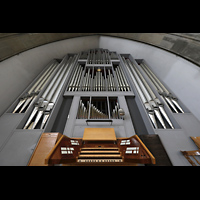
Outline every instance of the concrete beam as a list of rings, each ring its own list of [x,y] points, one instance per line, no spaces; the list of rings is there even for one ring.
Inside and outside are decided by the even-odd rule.
[[[101,35],[106,36],[117,37],[132,40],[149,44],[168,51],[182,57],[199,66],[200,66],[200,58],[199,54],[200,50],[200,33],[0,33],[0,61],[1,61],[10,57],[18,54],[32,48],[42,45],[61,40],[77,37],[95,35]]]
[[[0,33],[0,61],[1,61],[10,57],[18,54],[27,50],[46,44],[57,41],[75,37],[85,36],[94,35],[94,33]]]

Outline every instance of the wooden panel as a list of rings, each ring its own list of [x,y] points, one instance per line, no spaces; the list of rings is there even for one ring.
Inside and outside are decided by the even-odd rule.
[[[143,147],[150,157],[151,159],[152,164],[156,164],[156,162],[155,158],[144,144],[137,135],[134,135],[135,139],[136,137],[139,142]]]
[[[87,140],[88,141],[94,140],[99,141],[111,141],[116,140],[116,137],[115,133],[114,128],[85,128],[83,137],[83,141]]]
[[[80,153],[80,148],[82,145],[82,140],[75,139],[78,141],[79,145],[75,145],[75,147],[71,142],[71,138],[68,137],[64,135],[62,135],[59,140],[49,153],[45,159],[45,164],[54,164],[67,163],[76,162],[76,156],[77,158],[79,151]],[[61,154],[61,147],[73,147],[74,149],[73,154]],[[73,140],[75,140],[74,137]]]
[[[191,138],[197,146],[200,150],[200,137],[191,137]]]
[[[38,143],[34,151],[28,164],[28,166],[47,166],[47,164],[45,164],[45,159],[47,155],[48,155],[51,150],[55,145],[57,141],[61,136],[61,134],[59,133],[43,133],[40,138]]]

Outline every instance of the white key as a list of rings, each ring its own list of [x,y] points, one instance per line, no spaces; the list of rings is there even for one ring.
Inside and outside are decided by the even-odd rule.
[[[127,147],[126,150],[136,150],[136,147]]]
[[[79,143],[70,143],[73,145],[79,145]]]
[[[68,154],[68,152],[66,151],[61,151],[61,154]]]
[[[78,143],[78,141],[76,140],[71,140],[71,143]]]
[[[132,151],[127,151],[124,153],[128,154],[132,154]]]

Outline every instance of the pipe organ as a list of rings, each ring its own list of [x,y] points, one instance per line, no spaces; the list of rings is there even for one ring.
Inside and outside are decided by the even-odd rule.
[[[162,81],[156,75],[146,61],[142,59],[135,59],[129,54],[117,54],[117,52],[99,48],[72,54],[65,55],[63,59],[53,59],[10,107],[5,113],[11,113],[16,116],[21,116],[21,118],[16,126],[16,130],[30,131],[51,132],[60,132],[62,135],[62,140],[58,140],[50,154],[43,160],[48,164],[64,164],[72,162],[76,162],[82,165],[89,162],[102,163],[134,163],[155,163],[153,156],[142,142],[137,136],[144,133],[139,132],[142,127],[146,127],[148,134],[155,134],[157,130],[172,130],[181,128],[179,124],[174,117],[173,113],[180,114],[188,113],[187,109]],[[95,132],[103,128],[113,128],[116,138],[113,140],[95,140]],[[84,130],[89,128],[93,129],[93,141],[84,140]],[[141,119],[139,123],[135,123],[134,119],[138,117]],[[127,101],[128,97],[132,101]]]

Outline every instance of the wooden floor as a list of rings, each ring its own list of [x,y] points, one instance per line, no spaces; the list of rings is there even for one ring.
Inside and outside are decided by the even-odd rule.
[[[155,165],[149,164],[145,165],[148,166],[172,166],[171,161],[170,161],[168,156],[162,144],[158,135],[139,135],[140,138],[150,151],[152,153],[156,160],[156,164]]]

